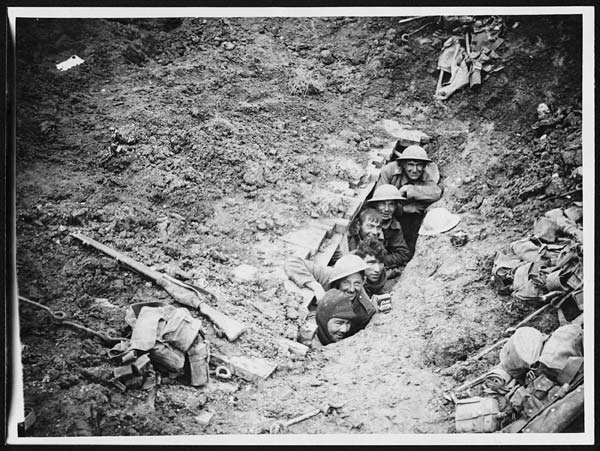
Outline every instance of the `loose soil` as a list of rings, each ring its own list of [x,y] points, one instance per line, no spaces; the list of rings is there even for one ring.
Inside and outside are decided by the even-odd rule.
[[[41,436],[206,434],[264,433],[275,420],[293,417],[329,401],[345,402],[338,414],[320,415],[291,427],[289,433],[452,433],[454,407],[442,394],[497,363],[497,350],[478,362],[454,365],[502,337],[502,331],[536,308],[496,294],[489,280],[494,252],[528,233],[535,218],[551,208],[569,206],[570,199],[539,196],[574,187],[571,171],[581,163],[581,146],[572,154],[560,153],[582,130],[575,118],[541,136],[531,129],[539,102],[566,113],[581,109],[581,19],[574,16],[506,17],[505,41],[498,51],[506,68],[485,78],[480,91],[462,90],[443,103],[434,100],[438,51],[452,30],[436,24],[424,29],[403,43],[399,36],[420,26],[417,22],[398,25],[397,18],[302,18],[119,20],[17,20],[17,266],[19,294],[58,310],[91,328],[117,334],[125,333],[124,312],[135,301],[170,300],[165,292],[92,249],[81,247],[68,233],[78,230],[148,265],[179,274],[217,294],[218,309],[245,322],[250,329],[232,344],[217,337],[209,322],[205,322],[207,337],[216,349],[270,359],[278,365],[275,374],[261,383],[212,380],[208,387],[195,388],[164,376],[153,404],[144,390],[120,392],[107,383],[112,371],[104,344],[79,332],[53,324],[45,313],[22,304],[19,309],[25,403],[34,406],[38,419],[28,435]],[[393,289],[391,313],[376,315],[363,332],[300,359],[275,345],[278,337],[294,337],[299,324],[288,311],[298,309],[298,301],[284,290],[278,236],[302,227],[311,217],[342,217],[348,207],[326,196],[338,186],[355,186],[371,151],[394,143],[382,124],[385,119],[420,130],[434,138],[429,153],[441,168],[445,192],[438,205],[460,214],[469,242],[461,248],[452,247],[448,234],[419,238],[416,254]],[[237,282],[231,271],[243,263],[260,269],[251,282]],[[86,63],[59,73],[54,66],[75,53]],[[556,318],[551,313],[531,324],[546,332],[556,327]],[[195,418],[203,411],[215,412],[212,421],[204,427]]]

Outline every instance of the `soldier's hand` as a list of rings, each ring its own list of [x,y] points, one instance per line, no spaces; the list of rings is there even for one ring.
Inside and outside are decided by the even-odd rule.
[[[404,185],[399,188],[399,193],[402,197],[407,198],[408,188],[409,190],[408,185]]]
[[[314,293],[317,303],[319,303],[324,296],[325,295],[325,291],[321,285],[317,282],[312,282],[306,285]]]

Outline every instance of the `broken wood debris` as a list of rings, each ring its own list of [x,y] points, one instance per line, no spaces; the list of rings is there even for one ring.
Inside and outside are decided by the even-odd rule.
[[[251,382],[256,382],[267,379],[275,370],[277,366],[264,359],[256,357],[238,356],[230,356],[217,352],[213,352],[210,356],[210,363],[216,366],[224,366],[229,368],[231,373],[244,379]]]

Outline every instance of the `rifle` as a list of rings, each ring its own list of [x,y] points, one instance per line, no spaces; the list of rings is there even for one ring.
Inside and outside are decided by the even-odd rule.
[[[81,234],[73,232],[71,236],[85,244],[94,247],[109,256],[114,258],[126,267],[147,277],[167,291],[177,302],[193,308],[198,309],[201,314],[206,317],[215,325],[217,329],[223,332],[229,341],[233,341],[239,337],[245,330],[245,325],[237,320],[226,315],[213,308],[201,298],[204,296],[216,301],[215,295],[203,289],[186,283],[154,270],[139,262],[107,246]]]

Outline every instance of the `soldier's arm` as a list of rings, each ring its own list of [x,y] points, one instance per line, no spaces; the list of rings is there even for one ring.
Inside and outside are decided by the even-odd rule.
[[[331,272],[331,268],[321,266],[309,261],[293,255],[292,257],[288,258],[284,264],[284,270],[288,277],[301,288],[306,287],[314,291],[314,283],[320,285],[324,290],[327,285],[329,277]]]
[[[376,184],[375,188],[379,187],[380,185],[387,184],[391,184],[392,173],[396,163],[394,162],[386,164],[382,169],[381,169],[379,178],[377,183]]]
[[[410,252],[401,230],[398,230],[398,232],[394,234],[387,241],[386,249],[387,253],[384,257],[384,264],[386,269],[404,266],[408,263]]]

